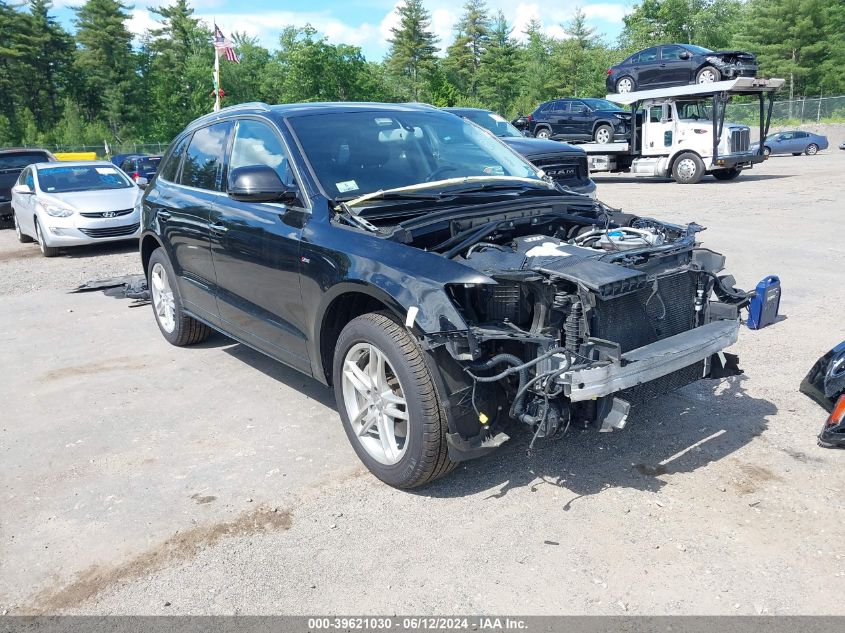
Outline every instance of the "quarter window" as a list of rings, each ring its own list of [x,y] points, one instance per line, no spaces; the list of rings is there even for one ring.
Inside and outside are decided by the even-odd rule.
[[[168,157],[165,163],[160,170],[159,177],[167,181],[175,182],[177,177],[182,157],[190,136],[180,140]]]
[[[263,165],[271,167],[278,172],[280,178],[285,185],[292,185],[295,181],[288,153],[277,134],[266,124],[252,120],[245,119],[238,122],[229,163],[229,172],[239,167]]]
[[[181,184],[202,189],[214,191],[222,191],[222,185],[224,174],[224,158],[229,132],[232,126],[231,122],[223,122],[195,131],[187,150],[183,164],[180,180]]]

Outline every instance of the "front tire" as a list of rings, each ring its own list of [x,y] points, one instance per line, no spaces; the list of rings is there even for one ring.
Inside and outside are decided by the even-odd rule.
[[[724,169],[715,171],[711,174],[715,177],[714,178],[720,181],[730,181],[735,179],[741,174],[741,169],[731,168],[729,169]]]
[[[551,132],[548,128],[544,127],[537,130],[535,134],[536,138],[547,140],[551,138]]]
[[[612,142],[613,138],[613,129],[610,125],[602,124],[597,127],[594,133],[594,140],[598,143],[608,143]]]
[[[696,84],[704,84],[717,82],[721,80],[721,74],[719,70],[711,66],[705,66],[696,74]]]
[[[447,421],[433,380],[420,347],[407,330],[390,315],[378,312],[365,314],[352,320],[342,331],[336,345],[333,366],[333,380],[338,409],[348,438],[359,458],[376,477],[391,486],[408,489],[426,484],[448,473],[456,466],[448,457],[446,437]]]
[[[36,239],[39,245],[41,252],[44,257],[51,258],[57,256],[60,249],[46,245],[40,224],[36,218],[35,221],[35,225]]]
[[[697,183],[703,178],[705,171],[704,163],[698,155],[691,152],[686,152],[678,156],[673,165],[672,172],[674,180],[681,184],[693,184]]]
[[[819,149],[818,145],[812,143],[810,144],[809,144],[805,150],[806,155],[810,156],[814,155],[818,153]]]
[[[17,217],[16,213],[13,212],[13,223],[17,238],[20,243],[33,243],[33,238],[27,235],[23,234],[20,228]]]
[[[188,346],[204,341],[212,331],[210,327],[185,313],[178,287],[175,273],[167,256],[161,247],[153,252],[148,264],[147,277],[151,302],[158,327],[166,340],[176,346]]]
[[[769,147],[765,147],[764,145],[763,151],[763,155],[767,157],[769,157],[771,154],[771,150]]]

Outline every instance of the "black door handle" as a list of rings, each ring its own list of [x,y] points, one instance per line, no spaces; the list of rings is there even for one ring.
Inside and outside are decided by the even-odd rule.
[[[666,66],[666,64],[664,63],[662,64],[660,64],[661,69],[662,68],[665,68]]]
[[[229,229],[222,223],[214,223],[209,225],[210,230],[214,233],[218,235],[223,235],[228,232]]]
[[[171,212],[164,210],[159,210],[156,212],[156,216],[160,221],[164,222],[168,220],[171,216]]]

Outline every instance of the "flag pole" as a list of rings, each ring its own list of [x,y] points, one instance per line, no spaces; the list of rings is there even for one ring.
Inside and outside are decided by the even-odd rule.
[[[215,65],[214,70],[215,82],[214,80],[215,88],[215,100],[214,111],[216,112],[220,111],[221,107],[220,96],[220,74],[219,51],[215,47]]]

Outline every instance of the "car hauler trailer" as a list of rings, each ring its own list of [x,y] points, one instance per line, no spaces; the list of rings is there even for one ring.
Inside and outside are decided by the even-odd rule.
[[[677,183],[690,184],[698,182],[707,172],[719,180],[733,180],[744,170],[766,159],[761,150],[751,151],[750,128],[745,125],[725,123],[726,106],[734,95],[756,96],[759,101],[759,130],[761,139],[767,135],[773,106],[773,93],[784,84],[784,79],[740,78],[712,83],[607,95],[606,100],[632,107],[631,137],[629,142],[604,144],[590,143],[579,145],[588,152],[591,171],[628,172],[638,175],[665,177],[670,175]]]

